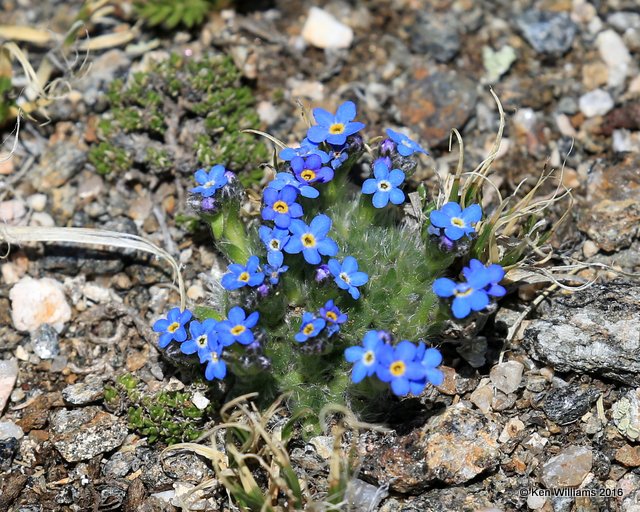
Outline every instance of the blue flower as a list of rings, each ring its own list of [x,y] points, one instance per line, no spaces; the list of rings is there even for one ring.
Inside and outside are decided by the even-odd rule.
[[[478,259],[472,259],[469,264],[469,267],[464,267],[462,272],[468,282],[475,282],[477,286],[481,286],[480,281],[484,279],[487,283],[484,288],[488,295],[495,297],[503,297],[506,293],[506,289],[502,286],[498,284],[504,277],[504,269],[499,264],[491,264],[486,267]]]
[[[382,208],[386,206],[389,201],[397,205],[402,203],[405,199],[405,195],[401,190],[397,188],[405,179],[405,174],[399,169],[394,169],[390,171],[384,159],[377,159],[374,163],[374,178],[367,179],[363,184],[362,189],[362,193],[367,194],[373,194],[373,205],[377,208]]]
[[[319,191],[313,187],[310,186],[297,180],[294,175],[287,172],[280,172],[282,173],[277,173],[275,178],[268,186],[268,188],[279,191],[288,186],[295,188],[302,196],[313,199],[319,197]]]
[[[404,396],[411,391],[411,381],[418,381],[424,378],[425,370],[421,363],[416,361],[417,347],[409,341],[403,340],[394,347],[385,344],[379,351],[379,359],[380,363],[376,369],[376,373],[379,379],[384,382],[390,382],[393,393],[399,396]]]
[[[387,129],[386,132],[390,139],[397,144],[397,150],[400,155],[405,157],[410,155],[416,152],[420,152],[424,154],[429,154],[421,146],[402,133],[396,132],[391,129]]]
[[[206,350],[198,352],[200,361],[202,363],[207,363],[205,371],[205,376],[207,380],[212,380],[217,379],[222,380],[226,375],[227,367],[226,369],[226,364],[222,358],[223,345],[222,345],[215,340],[211,340],[208,345]]]
[[[297,180],[301,183],[306,185],[317,182],[325,183],[333,179],[334,173],[333,169],[322,165],[320,157],[316,155],[311,155],[307,157],[294,157],[291,161],[291,167]]]
[[[228,180],[224,166],[220,165],[214,165],[208,173],[203,169],[196,171],[195,176],[196,182],[200,185],[190,190],[191,192],[198,193],[205,197],[210,197],[214,195],[216,191],[224,186],[228,183]]]
[[[491,278],[489,270],[480,263],[480,267],[474,264],[473,268],[467,268],[464,274],[468,281],[458,283],[448,278],[439,278],[434,281],[433,286],[433,291],[440,297],[447,298],[453,296],[455,297],[452,304],[452,311],[455,317],[459,319],[464,318],[472,311],[480,311],[487,307],[489,303],[489,297],[485,288],[491,284]],[[491,274],[496,273],[492,269]]]
[[[330,276],[331,274],[329,267],[325,264],[321,264],[316,268],[315,281],[319,283],[322,282]]]
[[[158,344],[160,348],[164,348],[168,346],[171,341],[184,342],[188,336],[184,325],[192,319],[192,313],[188,310],[182,311],[178,308],[173,308],[168,313],[166,319],[159,319],[154,323],[153,328],[154,332],[162,333],[159,339]]]
[[[259,271],[259,260],[257,256],[251,256],[248,260],[246,266],[238,264],[230,264],[228,267],[229,272],[222,277],[221,282],[224,289],[229,290],[235,290],[247,286],[253,287],[261,284],[264,280],[264,273]]]
[[[443,229],[445,236],[451,240],[456,241],[466,235],[468,236],[475,232],[474,225],[482,219],[482,212],[481,207],[477,204],[473,204],[462,210],[461,206],[455,202],[448,202],[441,209],[430,212],[430,221],[433,226]]]
[[[292,219],[301,217],[303,213],[302,207],[295,202],[298,192],[295,187],[287,185],[283,187],[281,191],[277,191],[271,187],[267,187],[264,191],[263,198],[266,206],[262,209],[262,218],[265,220],[273,220],[278,228],[288,228]]]
[[[347,256],[344,260],[342,264],[336,259],[329,260],[328,265],[336,283],[341,289],[348,290],[351,296],[357,300],[360,296],[360,292],[357,287],[364,285],[368,280],[368,276],[365,272],[358,271],[358,264],[356,259],[351,256]]]
[[[341,145],[345,143],[348,136],[353,134],[359,131],[366,126],[362,123],[353,121],[356,115],[356,107],[353,102],[348,101],[340,105],[335,115],[321,108],[315,108],[313,111],[314,118],[318,124],[310,127],[307,133],[307,138],[312,142],[318,144],[326,141],[329,144]]]
[[[285,265],[286,266],[274,265],[267,265],[264,267],[264,271],[269,280],[270,284],[277,285],[279,281],[279,275],[287,271],[289,267]]]
[[[309,338],[316,337],[326,325],[326,321],[321,318],[317,318],[311,313],[305,312],[302,317],[302,323],[299,332],[295,336],[295,340],[298,342],[306,342]]]
[[[322,163],[327,163],[330,158],[326,152],[319,149],[317,144],[312,143],[308,138],[304,138],[299,148],[290,148],[288,147],[282,150],[279,154],[280,158],[285,161],[290,161],[295,157],[306,157],[310,155],[318,155],[321,159]]]
[[[333,304],[335,302],[331,299],[325,303],[325,304],[319,311],[319,315],[327,321],[328,326],[328,334],[331,336],[340,330],[340,324],[346,322],[348,318],[346,314],[341,312],[339,308]]]
[[[283,255],[282,250],[290,238],[289,233],[287,230],[275,228],[270,228],[266,226],[260,226],[259,231],[259,235],[267,250],[267,260],[270,265],[278,267],[282,265],[283,261]]]
[[[364,378],[373,375],[377,369],[380,350],[385,346],[377,331],[371,330],[364,335],[362,346],[353,346],[346,349],[344,354],[347,361],[351,363],[355,363],[352,371],[351,378],[352,382],[357,383],[361,382]]]
[[[200,353],[207,350],[208,345],[211,340],[217,342],[218,338],[216,327],[217,321],[213,319],[205,319],[202,323],[196,320],[192,321],[189,326],[190,339],[181,344],[180,348],[183,353],[188,354]]]
[[[439,350],[435,348],[426,348],[425,343],[420,343],[416,351],[415,360],[421,364],[424,370],[424,377],[418,380],[411,381],[410,386],[410,390],[412,394],[417,395],[423,391],[427,383],[437,386],[441,385],[444,380],[444,373],[437,368],[442,362],[442,356]]]
[[[336,171],[348,158],[347,145],[340,146],[332,146],[330,166]]]
[[[299,220],[292,220],[290,228],[292,235],[289,241],[284,248],[285,252],[292,254],[296,254],[302,252],[305,259],[308,263],[316,265],[321,261],[321,255],[332,256],[336,255],[338,251],[338,246],[334,241],[326,236],[331,227],[331,221],[329,217],[321,214],[316,216],[311,222],[310,226]]]
[[[217,324],[216,328],[219,334],[219,338],[220,342],[223,346],[227,346],[237,342],[244,345],[247,345],[254,341],[254,336],[251,330],[257,323],[259,316],[259,312],[253,312],[247,318],[245,312],[241,307],[235,306],[229,311],[227,320],[222,321]]]

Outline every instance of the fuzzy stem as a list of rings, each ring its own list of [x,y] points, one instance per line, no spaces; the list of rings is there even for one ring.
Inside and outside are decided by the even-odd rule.
[[[240,205],[238,201],[227,201],[223,203],[221,210],[212,215],[207,215],[206,220],[210,225],[215,242],[222,253],[231,261],[235,263],[245,264],[251,253],[249,246],[249,239],[240,216]]]

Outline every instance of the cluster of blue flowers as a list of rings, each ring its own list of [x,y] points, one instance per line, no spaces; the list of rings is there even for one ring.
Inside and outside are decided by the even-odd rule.
[[[505,288],[499,284],[505,273],[501,265],[495,264],[485,265],[477,259],[472,259],[468,267],[464,267],[462,272],[466,282],[456,282],[448,278],[437,278],[433,285],[433,290],[439,297],[448,298],[453,296],[452,311],[456,318],[461,319],[469,315],[471,311],[481,311],[489,305],[492,297],[499,298],[506,294]]]
[[[223,379],[228,371],[223,356],[223,350],[235,343],[243,345],[250,345],[256,339],[252,330],[256,325],[259,318],[259,312],[252,312],[248,316],[242,308],[235,306],[228,312],[227,319],[220,321],[212,319],[206,319],[202,322],[193,319],[192,313],[188,310],[182,311],[178,308],[174,308],[169,311],[166,318],[157,320],[153,326],[153,331],[160,333],[159,347],[164,349],[172,342],[180,343],[181,352],[188,355],[197,354],[201,363],[206,363],[205,376],[208,380]]]
[[[339,308],[335,305],[333,300],[329,300],[325,304],[316,314],[309,312],[305,312],[302,317],[302,323],[299,331],[295,336],[295,340],[300,343],[306,342],[311,338],[315,338],[321,334],[325,335],[329,338],[340,330],[340,325],[346,322],[348,318],[347,314],[341,312]]]
[[[391,338],[388,332],[371,330],[366,333],[363,339],[362,346],[353,346],[345,349],[345,357],[347,361],[354,364],[352,371],[351,380],[355,383],[359,383],[366,377],[376,376],[382,382],[390,383],[391,389],[395,395],[404,396],[410,393],[417,395],[423,391],[428,383],[436,386],[442,384],[444,377],[443,372],[436,368],[442,363],[442,354],[435,348],[428,348],[422,342],[417,345],[409,341],[404,340],[395,345],[390,344]]]

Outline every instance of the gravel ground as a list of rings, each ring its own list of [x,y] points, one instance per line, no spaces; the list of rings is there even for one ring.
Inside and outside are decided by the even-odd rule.
[[[458,154],[447,150],[450,130],[456,127],[464,137],[468,168],[483,161],[500,123],[491,87],[503,103],[508,120],[493,181],[508,194],[524,179],[535,180],[544,169],[563,169],[562,183],[573,190],[574,208],[553,242],[556,266],[585,261],[609,268],[593,287],[574,293],[554,292],[521,323],[508,347],[503,346],[508,331],[531,306],[543,283],[515,288],[472,349],[467,346],[450,347],[443,385],[402,403],[418,415],[394,423],[391,433],[365,432],[359,442],[360,470],[354,483],[353,510],[412,511],[640,511],[640,239],[640,9],[637,0],[429,0],[311,2],[295,0],[214,12],[203,26],[189,32],[153,30],[137,26],[134,41],[90,52],[91,67],[79,75],[80,61],[63,66],[71,91],[46,107],[47,116],[24,121],[13,159],[0,164],[0,218],[12,225],[97,227],[141,235],[171,252],[183,265],[189,301],[201,302],[224,267],[204,231],[189,231],[179,217],[188,213],[183,200],[191,181],[186,127],[168,113],[167,125],[175,130],[174,149],[187,171],[145,173],[137,160],[123,173],[102,176],[89,154],[99,141],[96,130],[107,109],[106,94],[110,83],[134,70],[148,70],[153,57],[173,52],[195,59],[209,52],[230,55],[256,98],[260,129],[293,143],[306,129],[296,102],[333,109],[344,100],[354,100],[370,133],[404,126],[431,151],[413,180],[429,180],[454,168]],[[179,299],[168,270],[158,261],[133,252],[34,244],[12,248],[0,266],[0,510],[175,510],[183,506],[182,493],[214,475],[206,460],[190,453],[161,457],[163,446],[131,428],[126,416],[132,397],[114,402],[109,389],[126,396],[122,375],[134,375],[133,387],[143,395],[166,391],[186,393],[203,413],[198,428],[205,429],[217,420],[207,403],[225,389],[208,394],[205,387],[161,358],[149,325]],[[28,25],[64,34],[82,3],[75,1],[0,0],[0,25]],[[326,486],[330,437],[292,443],[291,461],[317,491]],[[86,26],[92,40],[135,25],[128,2],[112,2],[116,7],[102,22]],[[220,485],[198,499],[197,510],[232,510]],[[29,58],[37,67],[50,47],[25,44]],[[127,143],[134,148],[161,144],[146,134]],[[574,495],[544,497],[538,490],[572,488]],[[558,218],[569,205],[554,206],[549,218]],[[587,281],[597,274],[593,268],[578,272]],[[65,50],[57,47],[52,53],[59,62]]]

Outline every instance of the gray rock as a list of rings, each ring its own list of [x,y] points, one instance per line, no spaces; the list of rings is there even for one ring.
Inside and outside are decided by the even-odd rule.
[[[68,141],[60,141],[47,148],[40,158],[40,163],[29,172],[28,177],[34,188],[38,191],[46,193],[63,185],[75,175],[82,170],[87,160],[87,152],[73,143]]]
[[[596,285],[570,295],[557,295],[540,308],[540,318],[532,321],[524,333],[523,345],[534,358],[550,364],[559,372],[571,371],[592,373],[619,381],[632,386],[640,386],[640,318],[638,314],[640,307],[640,286],[618,281]]]
[[[592,468],[593,460],[593,456],[591,448],[583,446],[570,446],[563,450],[557,455],[549,459],[544,465],[542,469],[541,479],[546,488],[550,489],[562,487],[578,487]]]
[[[58,333],[50,324],[44,323],[35,331],[30,335],[33,352],[41,359],[47,360],[52,359],[58,355],[60,351]]]
[[[490,379],[495,387],[506,394],[514,393],[517,390],[521,383],[524,369],[524,365],[517,361],[507,361],[507,362],[496,365],[490,370]]]
[[[622,33],[629,29],[640,29],[640,13],[623,11],[611,13],[607,18],[607,23],[618,31]]]
[[[597,400],[599,393],[596,389],[590,388],[585,390],[572,385],[554,389],[547,394],[543,404],[543,409],[548,418],[561,425],[569,424],[577,420],[581,417],[590,409],[592,404]]]
[[[420,20],[412,25],[410,46],[412,51],[419,54],[425,54],[434,58],[439,62],[448,62],[456,56],[460,49],[460,36],[459,38],[456,16],[451,10],[445,13],[429,13],[421,17]]]
[[[51,438],[52,443],[67,462],[74,462],[90,459],[96,455],[110,451],[120,446],[128,434],[126,423],[118,417],[102,411],[99,407],[87,407],[82,409],[72,410],[63,409],[55,412],[50,416]]]
[[[522,14],[516,19],[516,23],[524,37],[537,53],[558,57],[567,52],[570,48],[577,31],[576,25],[570,18],[568,14],[563,12],[559,13],[530,9]]]
[[[375,481],[378,485],[389,483],[390,489],[404,493],[417,493],[434,484],[457,485],[468,481],[497,465],[500,453],[497,441],[502,428],[482,414],[467,408],[463,403],[450,407],[442,414],[432,417],[424,427],[402,436],[388,435],[381,439],[377,438],[363,444],[362,448],[364,459],[362,469],[362,476]]]
[[[166,475],[182,482],[187,482],[197,484],[201,483],[205,480],[212,478],[215,475],[201,457],[193,453],[178,453],[175,455],[171,455],[163,457],[162,462],[163,469]]]
[[[104,387],[102,379],[88,377],[84,382],[67,386],[67,387],[62,390],[62,395],[65,402],[74,405],[85,405],[101,399],[104,393]]]
[[[452,70],[447,71],[437,71],[424,78],[419,78],[419,73],[400,91],[397,103],[400,115],[400,121],[420,135],[419,141],[429,146],[433,146],[448,141],[451,128],[462,128],[469,118],[475,111],[477,97],[476,82],[467,77]]]
[[[584,94],[580,97],[579,102],[580,111],[587,117],[601,116],[607,113],[613,108],[614,104],[613,98],[611,96],[608,92],[599,88]]]

